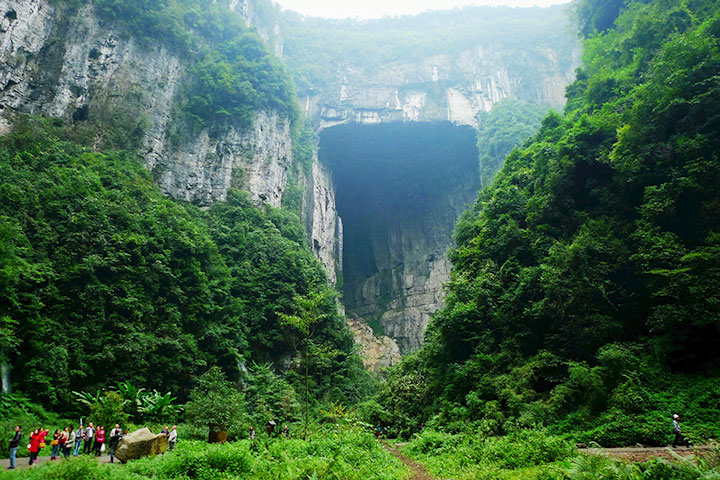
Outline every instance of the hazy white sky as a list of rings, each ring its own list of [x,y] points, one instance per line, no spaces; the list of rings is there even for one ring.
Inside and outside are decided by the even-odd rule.
[[[285,9],[293,10],[306,15],[333,18],[355,17],[362,18],[377,18],[388,15],[414,14],[429,10],[441,10],[470,5],[503,5],[525,7],[536,6],[548,6],[553,4],[568,3],[570,0],[274,0]]]

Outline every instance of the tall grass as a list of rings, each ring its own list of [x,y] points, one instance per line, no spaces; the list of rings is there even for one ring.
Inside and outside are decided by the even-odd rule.
[[[92,458],[84,457],[44,465],[28,470],[9,473],[3,478],[33,480],[50,478],[58,480],[130,479],[184,480],[189,479],[208,480],[313,479],[362,480],[368,479],[389,480],[399,480],[408,478],[409,472],[405,466],[386,452],[368,433],[354,430],[329,430],[313,435],[307,442],[299,439],[258,439],[253,445],[248,439],[222,445],[191,441],[179,442],[175,450],[164,455],[130,462],[123,466],[99,464]]]
[[[557,436],[552,436],[538,430],[522,430],[504,437],[488,437],[465,434],[447,434],[431,430],[427,430],[415,437],[404,449],[405,453],[426,465],[432,473],[442,478],[465,479],[534,479],[541,480],[565,478],[562,468],[568,465],[567,461],[574,456],[576,451],[573,445]]]

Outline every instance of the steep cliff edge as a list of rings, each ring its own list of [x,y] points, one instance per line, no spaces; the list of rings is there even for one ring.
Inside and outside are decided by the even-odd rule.
[[[333,85],[314,91],[300,92],[300,98],[306,111],[319,120],[321,128],[348,122],[363,123],[375,123],[401,121],[450,121],[457,124],[476,126],[478,112],[491,110],[494,105],[505,98],[516,98],[561,109],[564,104],[564,89],[574,76],[574,65],[561,65],[556,53],[548,48],[539,48],[531,53],[491,46],[480,45],[458,53],[432,56],[407,63],[400,62],[373,68],[349,65],[339,69]],[[519,56],[525,63],[522,68],[513,67],[512,62],[517,60]]]
[[[187,94],[198,62],[163,42],[144,39],[97,13],[101,0],[72,2],[79,8],[48,0],[0,0],[0,131],[9,129],[15,113],[40,114],[78,123],[99,122],[107,132],[126,130],[160,188],[171,197],[205,206],[226,200],[229,188],[248,190],[255,204],[281,206],[294,165],[291,115],[281,107],[270,104],[254,109],[251,122],[235,121],[222,101],[208,107],[211,115],[198,124],[184,115],[193,96]],[[571,40],[561,49],[563,35],[554,33],[547,42],[535,41],[540,33],[559,28],[559,10],[504,11],[490,19],[478,38],[476,25],[441,12],[421,16],[421,27],[434,23],[431,34],[418,37],[414,18],[402,20],[383,34],[386,24],[360,25],[360,37],[343,30],[325,38],[326,28],[311,20],[304,32],[280,19],[264,2],[231,0],[222,4],[240,14],[245,25],[254,24],[277,56],[283,55],[294,70],[301,101],[320,136],[342,124],[415,124],[441,122],[476,127],[478,113],[492,109],[501,99],[514,98],[557,107],[562,106],[564,85],[570,80],[577,57]],[[420,346],[429,317],[442,305],[442,288],[450,273],[446,254],[457,217],[477,191],[477,151],[468,151],[458,165],[444,191],[433,190],[435,179],[411,180],[431,163],[406,163],[408,184],[386,185],[380,179],[365,178],[361,195],[345,169],[348,165],[314,157],[305,170],[292,172],[304,193],[300,201],[310,247],[326,269],[330,280],[342,288],[349,313],[392,339],[388,360],[397,348],[407,352]],[[417,153],[397,152],[389,157],[368,152],[362,155],[380,162],[411,159]],[[446,44],[432,40],[444,32],[458,39]],[[501,33],[493,23],[501,24],[508,15],[513,27]],[[435,166],[448,161],[443,151],[433,152]],[[316,55],[313,59],[298,56],[298,46]],[[381,152],[390,139],[372,145]],[[525,35],[514,35],[528,25],[534,25]],[[335,157],[353,157],[336,148]],[[322,68],[308,75],[302,69],[318,67]],[[444,178],[448,171],[436,171],[437,178]],[[374,365],[394,362],[380,359]],[[373,339],[367,348],[377,348]]]
[[[403,121],[450,121],[457,124],[477,126],[477,112],[488,111],[502,99],[512,98],[560,109],[564,104],[564,88],[572,80],[579,53],[577,42],[568,24],[566,5],[547,8],[469,7],[454,10],[429,12],[420,15],[366,21],[313,19],[289,14],[284,15],[284,28],[287,36],[285,52],[286,60],[294,75],[302,105],[318,122],[319,128],[345,123],[373,123]]]
[[[451,131],[462,126],[476,127],[499,102],[513,100],[540,110],[564,107],[564,87],[572,80],[578,60],[577,41],[567,26],[565,7],[525,9],[471,7],[463,10],[427,13],[419,16],[367,21],[313,19],[286,13],[284,17],[285,57],[298,85],[301,106],[313,120],[320,137],[320,164],[327,173],[323,180],[326,203],[336,202],[336,208],[324,208],[321,217],[327,228],[312,228],[315,252],[335,252],[335,264],[344,304],[373,369],[386,361],[376,355],[383,335],[391,337],[403,353],[420,347],[429,318],[443,305],[443,287],[449,279],[450,265],[447,256],[457,219],[481,187],[474,133],[470,128],[462,140]],[[469,148],[461,155],[447,144],[450,137]],[[413,131],[402,132],[405,125],[424,125]],[[433,171],[433,178],[423,178],[424,171]],[[378,128],[371,132],[362,128],[370,124]],[[434,136],[445,128],[447,138]],[[433,138],[437,145],[428,144],[426,134]],[[369,326],[378,338],[366,335]],[[385,351],[390,359],[395,346]],[[394,176],[395,182],[387,182],[387,175]],[[402,171],[388,172],[402,165]]]
[[[289,120],[275,110],[258,111],[251,126],[241,126],[232,122],[211,122],[191,133],[179,126],[176,116],[187,75],[188,65],[181,56],[157,42],[152,44],[142,43],[100,18],[91,3],[76,10],[61,8],[46,0],[0,0],[0,33],[0,129],[8,131],[14,112],[45,115],[79,122],[112,112],[121,116],[115,119],[137,122],[140,152],[162,189],[172,197],[205,205],[225,200],[229,187],[238,187],[250,192],[256,202],[279,206],[292,158]]]

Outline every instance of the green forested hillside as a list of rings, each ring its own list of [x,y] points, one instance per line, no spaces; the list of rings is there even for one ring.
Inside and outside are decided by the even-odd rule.
[[[626,1],[613,27],[585,38],[583,64],[569,89],[565,115],[550,114],[532,139],[509,156],[492,186],[486,189],[458,224],[451,256],[454,266],[445,305],[427,330],[425,347],[393,372],[382,396],[385,416],[407,433],[424,422],[450,429],[500,433],[544,423],[576,440],[595,441],[605,446],[668,442],[672,413],[684,415],[691,436],[718,435],[720,309],[720,10],[715,1]],[[587,27],[607,12],[605,2],[585,0],[578,7]]]
[[[526,72],[540,49],[549,49],[556,53],[561,72],[571,67],[576,46],[569,32],[570,27],[564,4],[552,7],[524,9],[505,7],[482,7],[472,6],[443,11],[433,11],[413,16],[388,17],[374,20],[330,19],[306,17],[287,11],[283,13],[282,23],[285,40],[285,60],[299,88],[306,90],[321,88],[334,80],[337,65],[356,65],[370,71],[389,64],[412,62],[435,55],[455,54],[479,45],[516,52],[509,65],[511,72],[530,83],[537,80]]]
[[[17,389],[49,407],[66,412],[79,408],[71,400],[73,390],[95,391],[121,381],[186,396],[193,378],[213,365],[220,365],[236,381],[244,362],[273,362],[282,369],[304,371],[304,365],[292,361],[302,348],[302,338],[280,323],[279,313],[296,313],[298,298],[316,291],[325,298],[322,308],[327,318],[319,327],[313,340],[323,354],[311,357],[315,395],[346,403],[357,397],[365,374],[359,359],[353,353],[353,339],[338,313],[322,267],[306,246],[298,216],[282,210],[255,208],[243,192],[231,192],[228,201],[206,211],[164,197],[136,156],[126,151],[100,153],[63,139],[68,129],[50,121],[30,119],[18,123],[15,131],[0,142],[0,267],[0,285],[2,289],[0,344],[3,356],[12,366],[12,380]]]
[[[538,130],[542,119],[548,112],[548,107],[514,99],[504,99],[496,104],[490,112],[481,111],[478,115],[478,124],[477,143],[479,155],[479,167],[481,183],[481,187],[488,186],[502,166],[507,155],[515,148],[519,146]]]

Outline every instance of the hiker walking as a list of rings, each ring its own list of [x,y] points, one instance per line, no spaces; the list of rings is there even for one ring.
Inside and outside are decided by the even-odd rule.
[[[254,443],[256,435],[256,430],[255,432],[254,426],[251,426],[249,432],[249,439]]]
[[[21,426],[17,425],[14,430],[14,434],[13,438],[9,441],[10,457],[10,464],[9,469],[16,469],[16,457],[19,446],[21,439]]]
[[[123,430],[119,426],[119,424],[115,424],[115,426],[110,432],[109,445],[109,449],[110,463],[114,463],[114,455],[117,448],[119,444],[119,442],[123,435]]]
[[[172,428],[168,437],[169,446],[169,450],[172,451],[174,448],[178,437],[176,424]]]
[[[676,444],[685,444],[689,449],[690,445],[688,440],[684,438],[681,431],[680,422],[680,418],[678,414],[673,414],[673,431],[674,435],[673,444],[673,448],[677,448]]]

